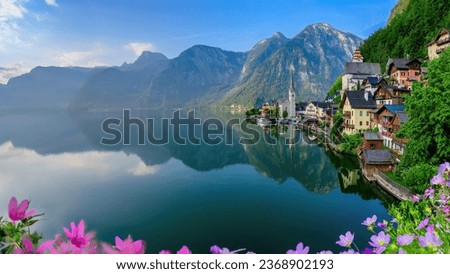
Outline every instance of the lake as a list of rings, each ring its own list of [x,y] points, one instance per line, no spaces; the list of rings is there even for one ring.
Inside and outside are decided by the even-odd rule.
[[[172,141],[165,145],[137,144],[137,133],[132,131],[131,145],[103,145],[99,142],[105,135],[100,126],[107,117],[121,117],[121,113],[70,113],[62,111],[3,113],[0,118],[0,214],[5,214],[9,198],[14,195],[20,200],[27,198],[32,200],[31,207],[46,214],[34,228],[44,233],[44,238],[52,238],[72,221],[86,220],[89,230],[94,230],[100,240],[112,243],[115,236],[126,237],[129,233],[136,239],[144,239],[147,244],[147,253],[157,252],[162,249],[178,250],[183,245],[188,245],[194,253],[209,253],[209,247],[215,244],[233,249],[246,248],[257,253],[284,253],[301,241],[310,246],[313,253],[324,249],[336,251],[341,250],[335,243],[340,235],[349,230],[355,232],[356,242],[360,248],[366,247],[370,234],[361,224],[364,219],[375,214],[390,221],[386,208],[394,200],[378,187],[363,180],[355,159],[335,155],[316,143],[300,142],[286,146],[283,141],[286,137],[284,132],[275,134],[276,144],[262,142],[252,145],[241,145],[238,140],[245,134],[238,129],[228,128],[233,140],[233,145],[222,144],[178,145]],[[157,113],[145,111],[137,111],[131,114],[141,118],[164,117],[171,113]],[[273,133],[254,127],[262,136]],[[303,135],[300,130],[289,134]],[[204,117],[212,114],[200,113]]]

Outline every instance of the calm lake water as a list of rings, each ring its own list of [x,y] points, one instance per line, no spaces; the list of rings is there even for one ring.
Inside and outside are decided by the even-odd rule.
[[[354,159],[338,157],[317,144],[298,143],[290,146],[277,142],[274,146],[261,141],[255,145],[241,145],[237,142],[243,133],[238,130],[233,131],[234,145],[177,145],[172,142],[162,146],[133,144],[129,145],[104,146],[100,144],[101,138],[106,136],[101,129],[101,122],[108,117],[122,117],[117,113],[68,113],[61,111],[35,113],[5,114],[0,116],[0,214],[5,214],[9,198],[14,195],[21,199],[32,198],[31,207],[47,214],[35,227],[50,239],[72,221],[85,220],[89,229],[95,230],[99,239],[113,243],[114,236],[126,237],[129,233],[136,239],[145,239],[148,252],[156,252],[162,249],[178,250],[185,243],[196,253],[209,253],[209,247],[215,244],[233,249],[246,248],[257,253],[284,253],[301,241],[310,246],[313,253],[325,249],[340,251],[335,243],[339,235],[349,230],[356,233],[356,242],[364,249],[370,235],[361,224],[362,220],[374,214],[389,219],[386,208],[392,201],[383,191],[363,180]],[[139,112],[131,115],[147,118],[161,115]],[[285,135],[279,135],[278,140],[283,140]],[[262,135],[269,134],[259,129]]]

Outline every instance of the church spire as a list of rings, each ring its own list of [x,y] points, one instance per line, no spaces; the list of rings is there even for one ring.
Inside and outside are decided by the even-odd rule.
[[[293,65],[291,65],[289,69],[290,71],[290,84],[288,97],[289,103],[288,110],[288,116],[291,117],[296,117],[295,101],[296,101],[295,95],[294,78],[294,73],[295,69]]]

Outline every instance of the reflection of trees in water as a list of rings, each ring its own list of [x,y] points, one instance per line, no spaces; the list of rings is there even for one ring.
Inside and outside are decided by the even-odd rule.
[[[108,117],[119,117],[120,114],[72,115],[73,120],[97,149],[122,151],[139,156],[148,165],[163,164],[173,157],[182,161],[185,165],[198,171],[206,171],[223,168],[230,165],[239,164],[250,164],[262,175],[271,178],[279,183],[285,182],[288,178],[292,178],[304,186],[307,190],[318,193],[326,193],[340,186],[343,193],[356,193],[364,199],[373,199],[380,198],[384,201],[388,201],[389,197],[376,187],[365,182],[359,171],[359,160],[355,157],[342,157],[326,151],[324,147],[317,145],[309,145],[301,141],[301,131],[293,131],[291,126],[283,126],[279,128],[263,129],[259,127],[255,127],[261,135],[269,139],[276,140],[275,144],[270,144],[262,140],[254,145],[239,145],[239,139],[245,135],[236,127],[226,129],[233,139],[233,145],[227,145],[223,142],[218,145],[193,145],[188,142],[184,145],[175,144],[173,140],[167,145],[157,146],[148,144],[144,146],[132,145],[102,146],[99,142],[103,136],[101,129],[101,122]],[[131,116],[146,118],[170,117],[171,113],[145,113],[135,113]],[[293,145],[286,145],[285,140],[293,134],[300,138],[300,142]],[[160,123],[156,123],[155,136],[161,136],[161,130]],[[209,113],[197,113],[203,119],[211,117]],[[201,136],[197,127],[196,136]]]

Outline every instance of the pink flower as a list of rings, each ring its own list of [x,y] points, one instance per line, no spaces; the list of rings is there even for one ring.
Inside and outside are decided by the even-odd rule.
[[[26,235],[22,237],[22,242],[23,248],[17,249],[19,248],[14,249],[12,253],[15,254],[42,254],[47,248],[48,250],[49,245],[51,245],[51,242],[45,242],[40,246],[36,249],[35,248],[33,243],[30,238]]]
[[[161,254],[171,254],[173,253],[169,250],[162,250],[158,253]]]
[[[12,197],[9,203],[8,210],[9,216],[12,221],[20,221],[31,216],[36,213],[36,210],[31,210],[27,212],[26,212],[29,206],[29,201],[27,200],[23,200],[19,206],[16,197]]]
[[[85,235],[85,225],[84,220],[81,220],[78,225],[78,226],[73,222],[72,221],[70,225],[71,227],[71,231],[70,231],[66,228],[63,229],[67,237],[71,244],[78,248],[82,248],[88,245],[89,245],[89,241],[93,238],[93,233],[89,233]]]
[[[177,250],[177,254],[191,254],[191,252],[188,247],[184,245],[178,252]]]
[[[116,236],[115,239],[115,247],[111,247],[111,246],[107,244],[103,244],[103,250],[108,254],[143,254],[145,251],[145,245],[144,241],[140,240],[134,241],[133,240],[130,234],[125,240],[123,240]],[[171,254],[169,253],[162,253],[165,254]]]

